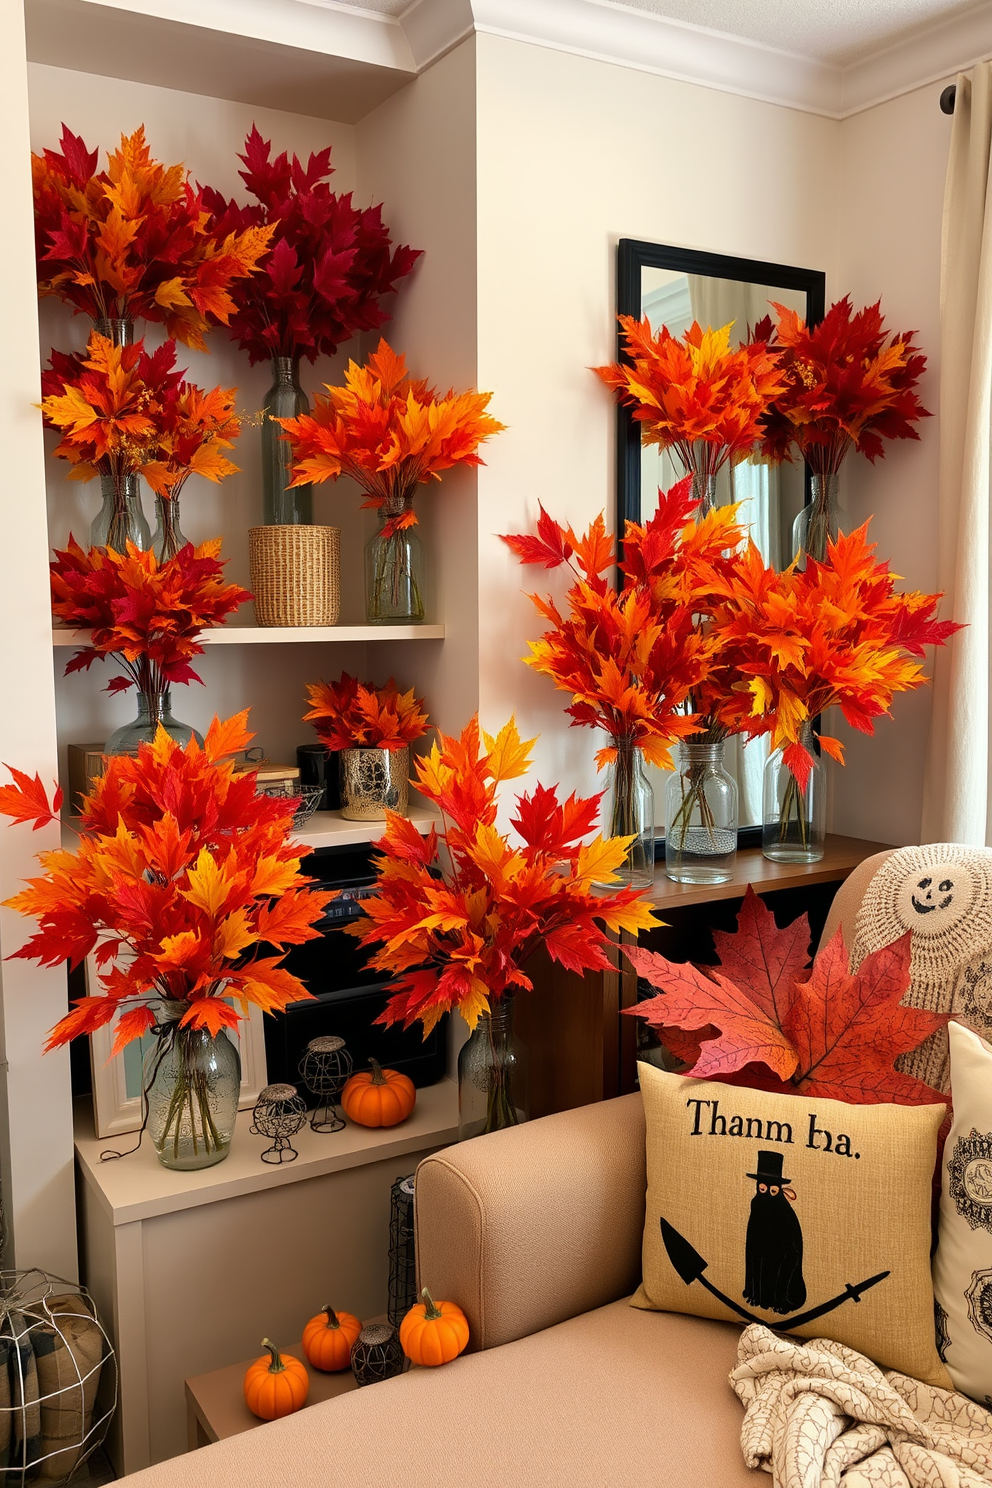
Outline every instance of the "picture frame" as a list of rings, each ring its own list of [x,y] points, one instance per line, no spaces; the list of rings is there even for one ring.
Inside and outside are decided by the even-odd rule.
[[[138,1131],[142,1123],[140,1070],[147,1039],[137,1040],[117,1057],[111,1057],[116,1019],[89,1035],[95,1136],[100,1139]],[[267,1081],[265,1042],[262,1010],[252,1006],[248,1019],[241,1022],[236,1034],[241,1061],[242,1076],[238,1110],[252,1109]],[[94,956],[86,959],[85,970],[88,996],[100,988]]]

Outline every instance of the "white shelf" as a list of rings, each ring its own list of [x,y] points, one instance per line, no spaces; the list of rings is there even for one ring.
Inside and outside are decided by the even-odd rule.
[[[146,1133],[139,1150],[130,1154],[137,1133],[102,1139],[94,1137],[91,1100],[82,1097],[75,1105],[75,1146],[77,1161],[102,1210],[116,1226],[387,1160],[458,1140],[458,1084],[447,1078],[435,1084],[418,1090],[415,1111],[404,1122],[389,1128],[364,1128],[348,1122],[343,1130],[330,1134],[315,1134],[307,1123],[292,1141],[300,1156],[290,1164],[266,1165],[260,1155],[269,1139],[251,1135],[252,1111],[239,1112],[229,1156],[213,1167],[193,1172],[177,1172],[161,1165]],[[101,1161],[101,1153],[116,1149],[129,1154],[119,1159]]]
[[[342,817],[340,811],[315,812],[303,829],[293,833],[295,842],[314,848],[375,842],[385,832],[385,821],[367,822],[347,820]],[[423,808],[411,807],[406,815],[421,835],[426,835],[432,827],[440,827],[442,818],[438,814]]]
[[[331,627],[274,627],[222,626],[202,632],[199,639],[205,645],[289,644],[323,642],[355,642],[437,640],[444,638],[444,626],[439,624],[416,625],[342,625]],[[88,644],[91,632],[55,626],[52,632],[53,646],[58,647],[73,647]]]

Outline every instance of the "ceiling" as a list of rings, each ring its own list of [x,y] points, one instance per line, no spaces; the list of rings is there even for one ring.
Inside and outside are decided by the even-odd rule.
[[[933,24],[977,9],[976,0],[597,0],[601,4],[653,13],[661,17],[752,40],[778,49],[842,66],[910,37]],[[398,0],[361,0],[382,10]]]

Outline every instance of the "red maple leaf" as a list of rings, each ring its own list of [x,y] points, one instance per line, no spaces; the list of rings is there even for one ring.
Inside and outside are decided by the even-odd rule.
[[[640,947],[625,952],[633,965],[661,994],[626,1010],[644,1019],[680,1059],[692,1064],[685,1073],[790,1093],[801,1093],[854,1103],[918,1104],[945,1101],[948,1097],[894,1068],[896,1057],[915,1048],[948,1021],[947,1015],[901,1006],[910,980],[910,934],[868,956],[853,974],[840,929],[819,953],[808,976],[802,981],[809,930],[805,915],[782,931],[749,886],[736,935],[716,934],[721,970],[676,964]]]

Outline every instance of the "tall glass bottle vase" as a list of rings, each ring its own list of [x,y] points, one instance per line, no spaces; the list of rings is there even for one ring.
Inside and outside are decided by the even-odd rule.
[[[141,551],[147,551],[151,546],[151,531],[142,508],[138,475],[107,471],[100,474],[103,503],[101,510],[90,526],[90,546],[103,547],[119,553],[126,553],[128,542]]]
[[[262,444],[263,520],[266,525],[311,525],[313,521],[312,486],[308,484],[292,488],[292,454],[290,444],[281,437],[284,430],[274,420],[278,418],[292,418],[310,411],[309,401],[299,382],[299,358],[274,357],[272,363],[273,383],[264,401],[261,437]]]
[[[692,469],[690,473],[692,478],[692,498],[700,503],[695,512],[694,517],[697,524],[711,511],[716,508],[717,478],[715,474],[702,472]]]
[[[390,497],[378,512],[379,530],[367,543],[365,553],[366,577],[366,617],[370,624],[420,624],[425,618],[424,589],[424,554],[417,527],[412,524],[390,530],[397,517],[413,512],[413,499],[411,495]]]
[[[525,1063],[522,1048],[513,1033],[513,997],[505,992],[501,1000],[492,1002],[489,1012],[480,1014],[475,1027],[458,1054],[459,1140],[513,1126],[528,1119]]]
[[[617,871],[621,882],[632,887],[650,887],[654,880],[655,816],[653,789],[646,775],[642,751],[627,740],[618,740],[616,759],[608,768],[607,785],[602,814],[604,835],[633,837],[626,860]]]
[[[159,1022],[152,1031],[155,1037],[143,1061],[143,1085],[148,1105],[148,1130],[160,1162],[170,1169],[191,1170],[212,1166],[228,1156],[238,1110],[241,1076],[239,1052],[223,1029],[216,1037],[205,1030],[180,1025],[180,1018],[186,1010],[186,1003],[163,1003]]]
[[[813,473],[810,478],[810,501],[798,512],[793,525],[793,549],[803,565],[806,555],[821,563],[827,557],[827,542],[835,540],[839,531],[847,528],[846,514],[838,502],[839,474],[835,472],[826,474]]]
[[[171,694],[169,689],[151,686],[137,692],[137,718],[115,730],[103,748],[107,755],[124,755],[137,756],[140,743],[153,743],[159,724],[182,748],[194,737],[201,746],[203,737],[190,726],[174,719],[171,712]]]
[[[724,768],[725,741],[700,742],[690,739],[679,744],[677,769],[669,776],[666,788],[666,873],[673,881],[692,883],[725,883],[733,876],[736,860],[738,817],[738,791],[736,783]]]
[[[156,496],[156,511],[157,525],[151,541],[152,550],[159,563],[163,563],[172,558],[187,544],[188,540],[180,529],[179,494],[174,494],[167,498]]]
[[[819,744],[811,723],[805,722],[799,740],[814,759],[806,784],[802,785],[785,761],[783,748],[777,749],[770,754],[764,767],[762,849],[765,858],[780,862],[809,863],[819,861],[824,856],[827,800],[827,775]]]

